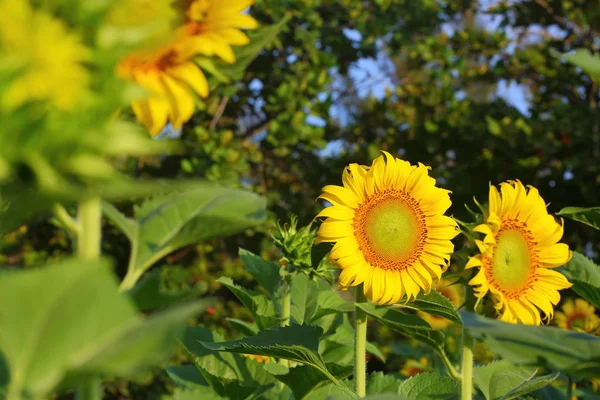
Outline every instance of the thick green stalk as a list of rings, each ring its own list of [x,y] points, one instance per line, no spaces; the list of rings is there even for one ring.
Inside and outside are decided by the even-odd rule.
[[[281,316],[281,321],[280,326],[284,327],[290,325],[291,311],[291,282],[287,282],[284,278],[283,282],[284,288],[284,295],[282,300],[281,311],[282,309]],[[280,360],[282,365],[289,367],[289,360],[284,359]]]
[[[473,396],[473,339],[463,328],[463,332],[462,345],[463,346],[462,353],[462,370],[461,393],[461,400],[472,400]]]
[[[79,234],[77,246],[78,250],[78,255],[82,258],[92,260],[99,258],[100,254],[101,234],[101,199],[98,197],[89,197],[79,202],[78,219],[79,217]]]
[[[93,377],[87,377],[85,378],[81,378],[81,380],[77,386],[75,392],[75,400],[102,400],[103,394],[101,382],[99,378]]]
[[[77,248],[79,257],[86,260],[95,260],[100,257],[101,249],[101,199],[98,197],[89,197],[80,201],[78,209],[79,228],[78,233]],[[87,377],[81,379],[75,389],[75,396],[76,400],[101,400],[103,391],[101,380],[96,377]]]
[[[367,314],[361,309],[355,305],[355,362],[354,369],[355,391],[359,397],[365,397],[366,393],[366,353],[367,331]],[[365,302],[365,298],[362,285],[360,285],[355,288],[356,292],[356,304]]]

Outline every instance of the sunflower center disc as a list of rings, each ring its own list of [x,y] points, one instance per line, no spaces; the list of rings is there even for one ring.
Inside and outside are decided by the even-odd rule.
[[[519,230],[510,229],[501,233],[497,239],[497,245],[493,256],[492,267],[493,278],[500,287],[507,291],[516,291],[522,288],[527,283],[531,264],[531,257],[527,240]]]
[[[392,261],[402,261],[409,258],[419,241],[419,223],[413,210],[402,199],[388,199],[380,202],[372,207],[368,212],[365,219],[365,229],[366,237],[372,249],[379,257]]]

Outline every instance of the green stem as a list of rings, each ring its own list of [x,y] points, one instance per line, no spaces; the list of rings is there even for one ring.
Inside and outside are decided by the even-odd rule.
[[[53,206],[53,211],[55,216],[58,221],[62,226],[64,228],[72,235],[77,236],[79,233],[79,226],[78,222],[74,219],[60,203],[55,203]]]
[[[284,286],[284,293],[282,301],[281,314],[281,321],[280,325],[283,327],[290,325],[291,311],[291,287],[290,289],[291,283],[284,279],[282,282]],[[289,367],[289,360],[285,359],[281,359],[281,365]]]
[[[447,355],[443,349],[441,349],[438,353],[451,377],[457,381],[461,381],[462,379],[461,375],[455,368],[449,360]]]
[[[571,400],[573,396],[573,382],[571,377],[569,376],[567,376],[567,380],[566,397],[567,400]]]
[[[79,221],[78,253],[81,258],[91,260],[99,258],[100,254],[101,234],[101,201],[99,197],[90,197],[80,201],[78,213]]]
[[[355,305],[355,362],[354,369],[355,391],[359,397],[365,397],[366,393],[366,352],[367,330],[367,314],[361,309]],[[363,286],[360,285],[355,288],[356,292],[356,304],[365,302],[366,300],[363,290]]]
[[[463,328],[463,333],[462,370],[461,393],[461,400],[472,400],[473,396],[473,385],[472,381],[473,377],[473,339]]]
[[[82,378],[75,390],[75,400],[101,400],[103,396],[103,392],[100,378],[92,377]]]

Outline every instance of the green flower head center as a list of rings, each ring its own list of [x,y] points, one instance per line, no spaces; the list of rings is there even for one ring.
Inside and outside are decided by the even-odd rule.
[[[494,279],[497,284],[503,291],[512,292],[519,291],[527,285],[531,267],[531,256],[529,243],[523,233],[516,229],[508,229],[501,232],[496,239],[497,242],[492,261],[492,274]]]
[[[373,205],[366,215],[365,222],[365,236],[372,250],[378,257],[392,261],[402,261],[410,257],[420,242],[420,222],[414,209],[406,202],[402,199],[394,198],[390,198],[379,202]]]

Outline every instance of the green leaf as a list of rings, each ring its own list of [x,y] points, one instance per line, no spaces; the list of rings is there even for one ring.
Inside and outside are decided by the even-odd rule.
[[[167,366],[166,371],[170,378],[181,388],[189,390],[201,390],[210,389],[206,381],[197,369],[193,365],[189,364],[187,365]]]
[[[319,289],[317,282],[310,279],[304,274],[298,274],[293,277],[291,284],[291,303],[290,312],[292,320],[299,324],[307,323],[312,320],[312,317],[316,311]]]
[[[366,391],[367,395],[371,394],[392,393],[396,394],[402,382],[398,377],[391,375],[385,375],[383,372],[379,371],[378,372],[374,372],[368,377]]]
[[[568,279],[573,285],[571,289],[595,306],[596,308],[600,308],[600,267],[583,255],[577,252],[573,252],[572,259],[563,267],[560,270]]]
[[[140,311],[149,311],[169,306],[187,299],[191,299],[200,295],[206,291],[206,287],[198,286],[187,290],[171,291],[164,290],[161,286],[162,282],[160,273],[150,273],[140,281],[127,293]]]
[[[335,313],[343,313],[352,312],[354,308],[353,303],[347,301],[342,298],[338,292],[331,289],[327,290],[324,290],[318,293],[317,302],[317,309],[311,320],[311,322],[323,316]]]
[[[235,330],[245,336],[251,336],[255,335],[259,332],[258,328],[254,325],[249,323],[248,322],[233,318],[226,318],[226,320],[231,326]]]
[[[406,380],[399,386],[398,394],[403,398],[413,400],[448,399],[448,400],[458,398],[458,393],[459,389],[457,383],[452,379],[434,372],[426,372],[417,375]]]
[[[466,330],[473,336],[482,341],[494,352],[517,365],[540,366],[570,375],[583,377],[598,376],[600,372],[600,338],[583,333],[569,331],[553,327],[520,325],[507,323],[482,317],[472,313],[460,312]]]
[[[276,264],[265,260],[258,256],[244,249],[239,249],[239,255],[246,268],[258,283],[273,297],[275,294],[279,286],[281,278],[279,268]]]
[[[6,272],[0,275],[0,302],[3,306],[0,312],[0,352],[4,353],[12,379],[8,388],[9,397],[19,397],[25,392],[35,397],[41,397],[55,388],[61,381],[72,382],[83,374],[88,375],[130,377],[165,360],[188,319],[205,308],[209,302],[197,302],[154,315],[145,319],[138,316],[132,303],[124,296],[120,295],[109,264],[105,261],[89,262],[70,260],[60,264],[47,266],[42,269]]]
[[[323,242],[312,246],[311,251],[311,265],[313,269],[317,269],[325,256],[330,252],[332,248],[332,244],[327,242]]]
[[[567,207],[560,210],[557,215],[561,216],[577,221],[594,228],[600,230],[600,207],[585,208],[577,207]]]
[[[497,121],[491,117],[486,115],[485,117],[487,124],[488,130],[492,135],[496,136],[500,136],[502,132],[502,129],[498,121]]]
[[[408,308],[418,310],[445,318],[456,323],[462,324],[456,308],[447,297],[436,291],[432,290],[428,295],[421,293],[420,292],[414,302],[410,302],[405,304],[399,304],[398,307],[403,308]]]
[[[377,308],[373,305],[368,303],[356,304],[370,316],[387,326],[393,330],[421,341],[435,350],[441,352],[444,346],[444,336],[442,332],[433,330],[425,321],[418,317],[413,315],[408,315],[392,309],[384,307]]]
[[[246,398],[252,394],[263,390],[273,384],[274,378],[257,362],[239,354],[227,353],[219,353],[208,349],[200,343],[221,341],[222,337],[206,328],[198,327],[188,327],[182,340],[182,345],[188,357],[207,383],[218,395],[230,398]]]
[[[251,192],[223,187],[207,183],[201,184],[197,183],[195,188],[179,193],[173,193],[159,196],[147,201],[135,209],[135,221],[124,216],[113,207],[105,204],[103,208],[105,213],[131,240],[131,252],[127,274],[122,285],[123,290],[129,290],[144,272],[160,259],[179,248],[215,237],[224,236],[236,233],[262,222],[265,216],[265,200]]]
[[[585,72],[596,79],[600,78],[600,58],[597,54],[593,54],[587,49],[577,49],[579,50],[562,55],[562,58],[566,61],[580,68]]]
[[[351,365],[354,360],[354,330],[352,326],[346,318],[343,324],[337,327],[335,332],[320,343],[320,351],[325,361],[341,365]],[[367,352],[376,356],[385,362],[385,355],[371,342],[367,342],[366,347]]]
[[[301,365],[290,368],[286,374],[273,375],[279,380],[289,387],[294,395],[295,399],[301,399],[320,387],[331,383],[330,379],[319,370],[306,365]],[[326,364],[328,370],[339,380],[346,378],[352,374],[353,370],[351,366],[342,366],[335,364]]]
[[[265,296],[239,286],[234,284],[230,277],[221,277],[216,281],[227,287],[240,301],[252,314],[257,324],[260,329],[266,329],[275,326],[279,324],[279,319],[272,301],[271,301]]]
[[[538,369],[530,367],[522,367],[516,366],[505,359],[500,361],[496,361],[481,367],[475,367],[473,375],[473,382],[481,391],[487,400],[491,400],[510,399],[527,393],[540,388],[552,382],[558,376],[557,374],[539,377],[535,376]]]
[[[311,366],[319,370],[335,383],[338,382],[327,369],[321,355],[318,353],[319,341],[323,331],[320,327],[307,325],[293,325],[289,326],[273,328],[268,330],[261,331],[258,335],[238,340],[217,343],[205,342],[200,343],[209,350],[242,353],[262,355],[272,357],[287,359]]]

